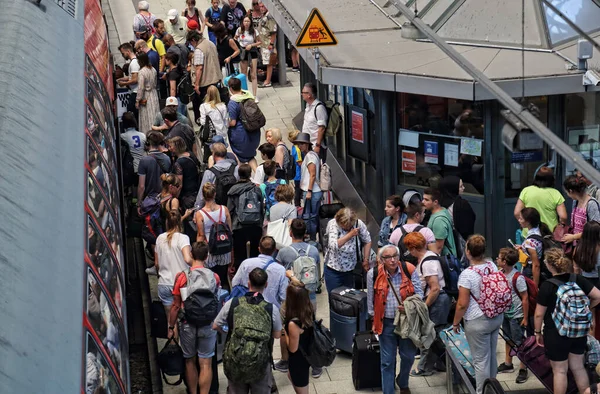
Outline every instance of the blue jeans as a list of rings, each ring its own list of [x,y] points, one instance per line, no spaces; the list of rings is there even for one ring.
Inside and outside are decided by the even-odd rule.
[[[436,334],[437,334],[449,324],[447,322],[451,304],[450,297],[445,293],[441,293],[431,306],[429,308],[429,318],[434,323]],[[434,370],[435,363],[439,358],[431,349],[421,349],[421,357],[417,369],[423,371],[429,372]]]
[[[305,204],[302,217],[305,220],[307,229],[307,233],[310,237],[311,240],[315,241],[317,232],[318,232],[319,220],[318,214],[322,199],[323,193],[322,191],[318,192],[312,192],[310,204],[306,204],[306,193],[308,192],[304,192],[302,197],[305,201]]]
[[[184,116],[187,116],[187,104],[182,103],[181,99],[182,98],[178,97],[178,105],[177,112],[178,112]]]
[[[325,266],[324,271],[324,277],[326,286],[328,293],[329,293],[336,288],[345,286],[350,288],[354,287],[354,279],[352,271],[347,272],[343,272],[337,271]]]
[[[409,374],[412,366],[414,362],[417,349],[410,339],[403,339],[394,333],[394,319],[385,318],[383,322],[383,328],[382,332],[379,336],[380,346],[382,385],[382,390],[384,394],[395,394],[396,358],[396,348],[400,356],[400,369],[399,384],[401,389],[408,388]]]

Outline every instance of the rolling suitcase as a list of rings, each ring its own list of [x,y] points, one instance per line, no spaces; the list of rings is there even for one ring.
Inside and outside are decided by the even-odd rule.
[[[362,331],[355,334],[353,343],[352,360],[352,380],[356,390],[381,387],[380,352],[380,347],[378,339],[376,335],[370,331]]]
[[[461,331],[457,334],[450,328],[443,330],[439,333],[440,338],[444,344],[447,352],[451,352],[453,356],[457,359],[460,364],[470,377],[474,378],[475,374],[475,371],[469,345],[466,339],[464,331],[461,326]]]
[[[246,75],[245,75],[241,73],[237,73],[234,71],[235,72],[231,74],[224,79],[224,85],[227,86],[229,81],[232,77],[235,78],[239,79],[241,81],[242,89],[243,90],[248,90],[248,84]]]
[[[335,338],[338,349],[348,353],[352,353],[353,340],[355,332],[366,331],[367,311],[367,293],[346,287],[340,287],[335,289],[329,294],[330,314],[330,330]]]

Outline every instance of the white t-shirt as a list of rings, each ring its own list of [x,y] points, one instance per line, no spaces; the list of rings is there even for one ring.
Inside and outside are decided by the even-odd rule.
[[[253,44],[257,41],[255,35],[250,34],[247,30],[242,32],[241,28],[238,28],[236,32],[236,36],[238,37],[238,41],[242,49],[244,49],[249,45]]]
[[[302,132],[307,133],[310,135],[313,146],[317,143],[318,131],[319,127],[323,126],[327,126],[328,117],[327,112],[325,105],[318,105],[323,103],[319,100],[315,99],[312,104],[306,105],[305,110],[303,123]],[[325,138],[321,141],[324,142]]]
[[[134,170],[137,174],[139,162],[145,154],[145,149],[146,136],[144,133],[140,132],[133,128],[130,128],[120,135],[123,140],[128,143],[133,160]]]
[[[254,183],[258,185],[264,183],[265,179],[264,180],[265,175],[264,170],[264,165],[260,164],[257,168],[251,180]]]
[[[140,67],[137,58],[133,58],[135,59],[132,59],[129,66],[129,71],[130,79],[131,81],[131,75],[134,73],[139,73],[140,69]],[[138,83],[129,85],[129,89],[134,93],[138,92]]]
[[[173,234],[170,245],[167,243],[167,232],[161,234],[157,237],[155,250],[158,256],[159,271],[158,273],[159,277],[158,282],[159,285],[167,285],[172,287],[174,284],[175,277],[179,272],[186,271],[190,268],[184,259],[183,252],[184,247],[190,246],[190,241],[187,235],[177,232]]]
[[[480,289],[482,278],[477,272],[474,272],[475,269],[482,273],[487,269],[490,269],[492,273],[498,271],[497,267],[493,262],[489,262],[476,266],[472,270],[472,268],[465,269],[459,276],[458,285],[459,286],[470,290],[471,294],[468,307],[463,318],[468,321],[478,318],[484,315],[477,301],[473,297],[479,299],[480,295]]]
[[[422,226],[423,228],[419,230],[419,233],[425,237],[427,244],[434,243],[436,242],[436,240],[432,230],[425,226],[418,224],[412,223],[414,224],[405,224],[401,227],[408,233],[413,232],[417,226]],[[391,236],[390,234],[389,242],[394,245],[397,245],[400,240],[402,236],[402,231],[399,227],[392,232]]]
[[[229,113],[225,104],[223,103],[216,104],[216,108],[214,108],[208,103],[202,103],[200,106],[200,121],[201,125],[205,125],[208,116],[210,118],[216,130],[216,134],[222,136],[225,140],[227,139],[229,120]]]
[[[307,166],[311,163],[315,165],[316,176],[312,191],[315,192],[320,192],[321,190],[318,185],[320,166],[320,160],[318,156],[315,152],[311,151],[304,157],[301,168],[301,174],[300,187],[302,191],[308,191],[309,184],[310,180],[310,174]]]
[[[429,293],[431,289],[427,286],[426,277],[434,276],[437,275],[440,288],[442,290],[445,286],[445,282],[442,269],[441,264],[439,260],[429,260],[422,263],[421,261],[417,266],[417,268],[421,282],[421,286],[425,291],[425,298]],[[428,257],[433,256],[439,258],[435,252],[427,251],[424,256],[423,260]]]

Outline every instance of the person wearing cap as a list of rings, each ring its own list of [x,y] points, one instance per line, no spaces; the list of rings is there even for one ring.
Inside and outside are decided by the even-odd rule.
[[[239,180],[238,170],[237,165],[227,158],[227,147],[221,142],[212,144],[211,149],[215,162],[211,170],[205,170],[195,202],[195,208],[202,209],[205,204],[204,197],[202,191],[204,184],[209,183],[216,183],[216,177],[215,172],[219,172],[221,173],[230,170],[231,166],[235,166],[234,173],[235,178]]]
[[[199,33],[203,33],[202,32],[200,29],[200,25],[194,20],[188,20],[187,24],[188,30],[189,31],[198,31]]]
[[[160,60],[159,65],[160,72],[164,72],[165,66],[164,62],[164,58],[166,51],[164,44],[160,39],[156,38],[154,34],[145,26],[143,26],[138,29],[137,33],[139,34],[139,38],[145,40],[149,48],[157,52],[159,56]]]
[[[301,132],[292,143],[297,145],[301,152],[304,159],[302,163],[301,170],[300,188],[303,192],[304,206],[303,218],[307,225],[307,232],[312,240],[316,240],[316,236],[318,228],[318,214],[323,193],[320,188],[318,182],[320,175],[320,160],[318,154],[312,150],[311,136],[307,133]]]
[[[208,163],[207,167],[210,168],[214,165],[213,147],[217,144],[223,144],[227,150],[229,146],[223,137],[224,136],[216,135],[213,138],[213,142],[208,146],[211,152],[211,156],[208,159]],[[240,164],[237,158],[234,153],[228,151],[225,159],[228,160],[237,166]]]
[[[164,132],[168,130],[169,128],[165,123],[161,112],[159,111],[156,115],[152,126],[152,130]],[[175,97],[167,97],[165,108],[172,108],[177,109],[179,105],[179,100]],[[191,127],[191,123],[187,117],[178,112],[177,113],[177,119],[180,123]]]
[[[174,40],[178,44],[185,44],[188,31],[187,23],[188,19],[180,15],[176,9],[170,9],[167,14],[168,21],[165,25],[165,29],[167,33],[172,35]]]
[[[156,16],[149,12],[149,3],[146,1],[140,1],[138,4],[138,13],[134,16],[133,21],[133,28],[135,40],[140,38],[138,33],[146,30],[153,30],[154,28],[153,24],[156,19]]]

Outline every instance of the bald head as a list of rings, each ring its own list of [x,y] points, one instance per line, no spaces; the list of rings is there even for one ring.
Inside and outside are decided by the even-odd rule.
[[[171,35],[167,33],[167,34],[164,35],[162,40],[164,44],[168,45],[169,46],[175,45],[175,43],[172,35]]]

